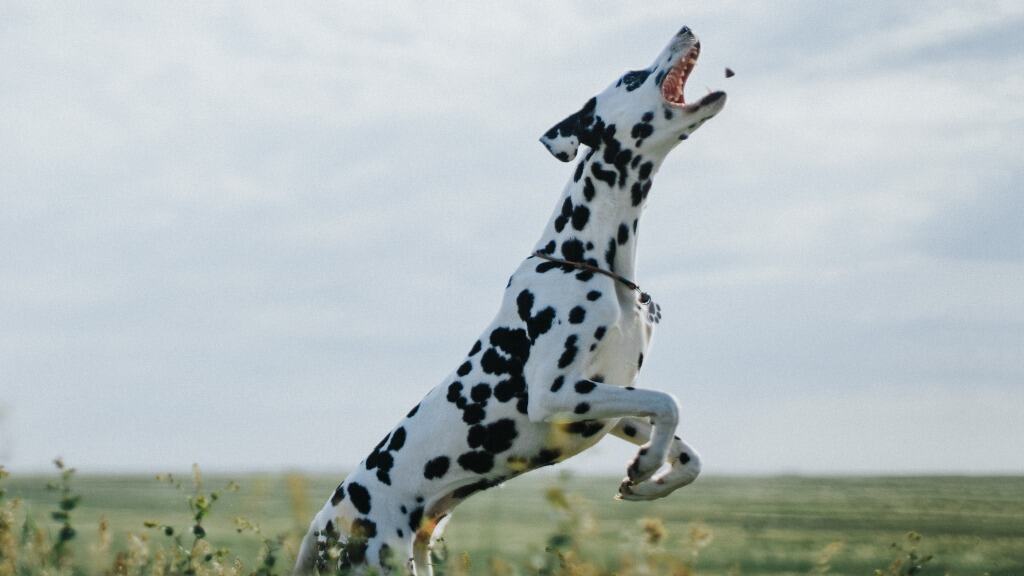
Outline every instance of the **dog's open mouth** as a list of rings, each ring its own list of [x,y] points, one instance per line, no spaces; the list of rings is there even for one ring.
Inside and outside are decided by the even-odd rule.
[[[679,59],[676,63],[669,71],[663,81],[661,89],[663,98],[669,105],[681,107],[686,106],[684,95],[684,88],[687,80],[691,72],[695,66],[700,52],[700,43],[693,46],[684,56]]]

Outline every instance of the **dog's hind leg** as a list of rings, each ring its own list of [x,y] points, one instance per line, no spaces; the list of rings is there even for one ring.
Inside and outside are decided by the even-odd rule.
[[[413,557],[412,561],[413,569],[412,573],[418,576],[433,576],[430,548],[431,542],[430,534],[423,534],[417,533],[413,545]]]
[[[668,456],[668,467],[658,472],[648,480],[635,484],[631,483],[628,477],[623,480],[616,498],[627,500],[653,500],[667,496],[675,490],[693,482],[701,471],[701,462],[699,454],[676,435],[673,440]],[[650,441],[652,427],[647,419],[628,417],[620,420],[610,433],[636,445],[643,445]]]

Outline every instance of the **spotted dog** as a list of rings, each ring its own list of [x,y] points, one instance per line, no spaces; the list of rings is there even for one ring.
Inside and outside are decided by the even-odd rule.
[[[408,412],[336,490],[316,516],[300,548],[296,573],[370,567],[392,573],[432,574],[428,553],[453,508],[470,496],[537,468],[558,463],[588,448],[610,433],[640,447],[618,489],[617,499],[654,500],[694,481],[700,470],[698,454],[676,435],[679,407],[671,394],[634,388],[661,309],[633,284],[638,225],[655,175],[667,154],[725,106],[726,94],[713,91],[692,104],[684,101],[683,88],[700,52],[699,40],[684,26],[648,68],[628,72],[544,134],[541,141],[558,160],[573,161],[581,144],[590,148],[576,166],[539,241],[509,279],[499,312],[455,370]]]

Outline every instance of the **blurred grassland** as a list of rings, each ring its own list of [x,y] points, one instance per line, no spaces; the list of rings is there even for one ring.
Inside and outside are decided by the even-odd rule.
[[[1024,576],[1024,477],[704,477],[666,499],[648,503],[613,501],[618,478],[533,474],[478,495],[457,508],[444,534],[451,574],[540,574],[553,557],[544,547],[573,548],[578,556],[618,574],[638,550],[677,558],[685,575],[871,574],[905,555],[908,531],[920,533],[921,541],[908,544],[935,558],[923,564],[919,574]],[[231,479],[239,485],[238,491],[222,492],[203,522],[211,546],[228,549],[251,570],[262,540],[250,530],[236,532],[236,516],[245,518],[267,536],[285,535],[276,570],[287,574],[298,538],[314,513],[333,490],[341,476],[268,475],[208,476],[202,480],[206,490],[221,490]],[[168,540],[159,529],[144,528],[144,521],[177,528],[178,534],[187,534],[193,520],[187,501],[192,480],[185,474],[181,489],[147,476],[81,476],[73,477],[74,492],[82,496],[73,511],[75,538],[74,563],[99,570],[110,562],[97,551],[99,518],[106,517],[113,551],[129,546],[128,533],[142,533],[153,544]],[[20,477],[13,474],[3,482],[7,500],[20,499],[14,515],[19,526],[30,516],[36,525],[56,534],[60,524],[50,518],[60,494],[45,488],[52,476]]]

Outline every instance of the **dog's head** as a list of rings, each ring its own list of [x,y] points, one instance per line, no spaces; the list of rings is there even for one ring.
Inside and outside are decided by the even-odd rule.
[[[649,68],[625,73],[602,92],[592,98],[578,111],[570,115],[554,126],[541,137],[541,141],[557,159],[567,162],[574,158],[581,143],[597,150],[605,142],[616,141],[617,145],[655,154],[665,154],[723,108],[727,95],[720,91],[709,93],[693,104],[686,103],[684,96],[685,83],[700,54],[700,42],[688,27],[683,27]]]

